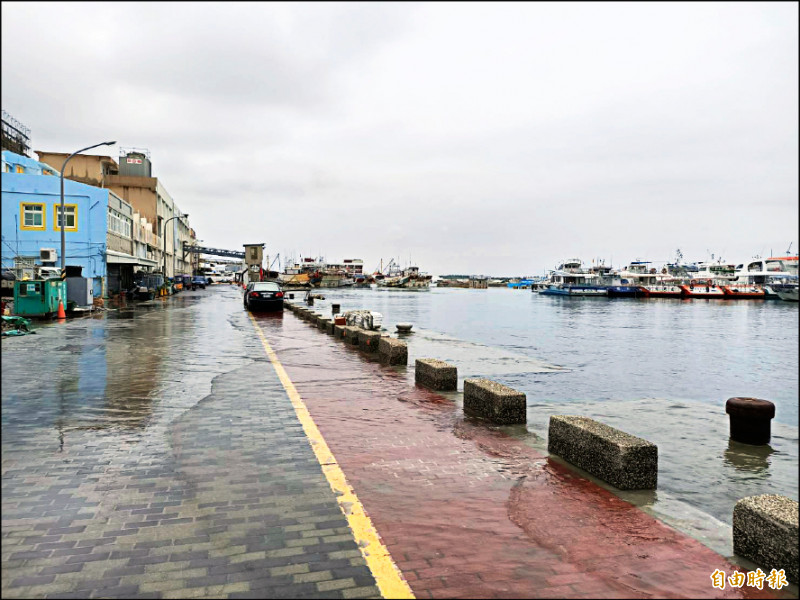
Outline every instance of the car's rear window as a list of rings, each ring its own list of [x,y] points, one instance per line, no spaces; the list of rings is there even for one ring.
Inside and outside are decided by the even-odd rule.
[[[280,289],[279,284],[272,282],[257,282],[253,284],[253,291],[279,291]]]

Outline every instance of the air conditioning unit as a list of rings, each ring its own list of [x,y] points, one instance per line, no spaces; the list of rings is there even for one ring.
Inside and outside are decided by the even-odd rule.
[[[51,262],[55,263],[57,259],[56,248],[40,248],[40,261],[44,263]]]

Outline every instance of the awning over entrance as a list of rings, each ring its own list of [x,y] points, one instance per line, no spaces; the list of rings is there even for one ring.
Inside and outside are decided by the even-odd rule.
[[[148,259],[134,256],[110,250],[106,250],[107,258],[107,264],[126,264],[139,265],[153,267],[157,266],[158,262]]]

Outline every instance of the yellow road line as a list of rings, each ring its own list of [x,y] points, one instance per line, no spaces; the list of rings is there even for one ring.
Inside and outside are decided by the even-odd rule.
[[[362,554],[376,581],[383,598],[413,599],[415,596],[381,540],[372,522],[354,491],[348,483],[344,474],[313,420],[307,408],[255,319],[249,314],[250,318],[261,341],[267,355],[288,395],[313,450],[331,487],[335,494],[340,508],[346,517]]]

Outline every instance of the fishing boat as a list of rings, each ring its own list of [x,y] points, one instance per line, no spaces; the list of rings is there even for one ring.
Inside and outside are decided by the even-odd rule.
[[[764,299],[766,296],[763,286],[756,284],[743,284],[735,283],[733,284],[721,286],[726,298],[731,299]]]
[[[419,267],[415,266],[410,266],[402,270],[398,267],[394,270],[388,270],[382,279],[377,280],[377,285],[381,287],[411,289],[428,289],[432,280],[432,276],[419,271]]]
[[[683,292],[684,297],[692,298],[723,299],[727,296],[721,286],[717,284],[711,279],[693,279],[686,283],[678,285]]]
[[[798,265],[800,262],[800,254],[791,255],[789,254],[791,245],[784,256],[772,257],[767,258],[767,270],[783,271],[795,276],[798,276]]]
[[[798,284],[784,284],[784,286],[777,292],[780,299],[786,301],[794,302],[798,302]]]
[[[631,262],[625,267],[617,273],[618,282],[614,285],[608,286],[608,296],[618,298],[622,297],[635,298],[640,298],[648,296],[647,286],[658,284],[665,276],[658,274],[654,268],[650,267],[651,262],[638,259]]]
[[[359,259],[345,259],[343,263],[328,263],[321,257],[314,258],[305,256],[299,263],[294,263],[291,267],[287,266],[279,278],[282,283],[296,287],[313,287],[330,288],[349,287],[354,285],[354,275],[361,274],[363,261]]]
[[[771,286],[780,300],[792,301],[797,302],[798,300],[798,275],[788,275],[782,283],[776,283]]]
[[[784,283],[790,283],[797,277],[796,268],[796,261],[793,266],[790,256],[784,257],[771,257],[766,259],[756,256],[749,263],[737,266],[736,282],[745,284],[758,285],[764,290],[764,299],[779,299],[776,287]]]
[[[666,278],[659,281],[658,283],[648,284],[642,287],[647,297],[655,297],[678,298],[682,297],[684,293],[681,287],[682,280],[677,278]]]
[[[589,297],[594,296],[598,297],[607,296],[607,288],[598,286],[574,284],[566,285],[550,284],[545,288],[537,292],[542,295],[573,296]]]
[[[550,271],[548,283],[543,289],[539,289],[538,293],[542,295],[575,296],[608,296],[608,289],[607,285],[599,285],[603,275],[599,272],[584,268],[582,259],[573,258],[564,261],[558,265],[556,269]]]

